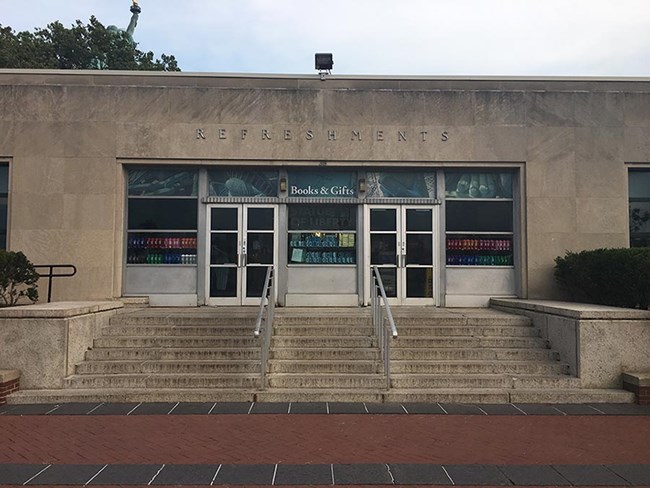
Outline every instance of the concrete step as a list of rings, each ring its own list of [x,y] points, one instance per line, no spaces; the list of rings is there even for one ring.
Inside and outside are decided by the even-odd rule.
[[[233,316],[200,315],[190,314],[186,315],[172,314],[163,314],[155,313],[155,309],[149,309],[146,314],[132,314],[126,313],[113,316],[110,321],[110,326],[140,326],[144,325],[161,326],[232,326],[248,328],[252,331],[254,329],[256,316],[245,316],[241,317]]]
[[[319,325],[326,326],[372,326],[372,320],[369,313],[365,315],[352,314],[348,315],[333,314],[325,310],[316,315],[298,314],[290,315],[286,315],[279,313],[274,317],[274,326],[282,327],[289,326],[315,326]]]
[[[136,348],[107,348],[95,349],[86,351],[85,356],[85,360],[171,360],[178,361],[201,360],[259,360],[261,356],[261,351],[260,347],[252,347],[248,348],[146,348],[142,349]]]
[[[502,374],[540,374],[544,375],[557,374],[569,374],[569,364],[556,362],[524,361],[468,361],[464,360],[446,361],[400,361],[390,361],[391,373],[397,374],[401,373],[408,374]]]
[[[198,388],[154,389],[132,388],[111,388],[75,389],[66,388],[53,390],[20,390],[8,398],[8,403],[15,404],[36,404],[89,403],[168,402],[172,403],[181,402],[253,402],[255,397],[255,390],[233,389]]]
[[[539,338],[501,337],[496,338],[488,337],[443,337],[437,338],[399,337],[395,340],[392,340],[390,347],[396,350],[402,348],[474,348],[478,347],[495,348],[547,348],[548,344],[546,340]]]
[[[255,373],[260,371],[260,362],[247,360],[209,361],[202,360],[186,361],[169,360],[165,361],[156,360],[134,361],[127,361],[114,360],[110,361],[86,361],[76,366],[75,373],[79,375],[86,374],[132,374],[137,373],[188,374],[246,373]]]
[[[479,337],[539,337],[539,331],[534,327],[525,325],[519,326],[486,325],[468,326],[447,326],[425,325],[423,326],[412,326],[400,327],[398,330],[399,337],[427,337],[427,338],[456,336]]]
[[[561,375],[547,376],[530,376],[522,375],[518,376],[502,374],[391,374],[391,387],[398,389],[423,389],[456,388],[460,389],[469,388],[487,388],[491,389],[498,388],[581,388],[579,379]]]
[[[253,337],[253,327],[234,326],[230,325],[210,326],[160,325],[112,325],[102,329],[102,336],[125,336],[148,337],[153,336],[157,337],[178,336],[184,337],[201,336],[215,336],[238,337],[246,338]]]
[[[364,374],[370,374],[379,373],[381,367],[377,361],[359,360],[338,360],[319,361],[315,360],[309,361],[277,360],[271,360],[269,363],[271,373],[304,373],[308,374],[323,373],[341,373]]]
[[[317,337],[282,336],[276,336],[272,338],[271,347],[274,351],[279,349],[288,348],[307,348],[311,349],[318,348],[372,348],[375,344],[373,338],[367,337],[357,337],[353,336],[349,337],[325,336]]]
[[[449,403],[472,404],[479,404],[483,403],[496,404],[510,403],[510,399],[508,390],[497,388],[465,388],[461,389],[453,388],[431,388],[429,389],[418,389],[406,390],[392,389],[384,394],[383,398],[385,402],[406,404],[411,403]]]
[[[386,379],[382,375],[376,374],[299,374],[277,373],[268,376],[268,384],[270,388],[293,389],[301,388],[350,389],[366,389],[385,388],[386,384]]]
[[[383,401],[382,391],[375,389],[321,389],[301,388],[297,389],[276,388],[258,392],[256,396],[258,402],[356,402],[379,403]]]
[[[305,360],[379,360],[379,351],[375,348],[338,348],[334,347],[328,348],[298,348],[292,348],[272,349],[269,356],[273,359],[282,360],[294,360],[298,361]]]
[[[274,326],[274,336],[278,337],[291,336],[307,336],[305,337],[316,336],[345,337],[356,336],[364,336],[368,337],[373,335],[373,328],[368,326],[330,325],[303,325],[287,326],[284,325],[280,326]]]
[[[528,389],[517,389],[509,391],[510,402],[515,403],[547,403],[554,404],[605,403],[635,403],[635,398],[634,393],[625,390],[607,389],[556,389],[552,390]]]
[[[522,316],[503,313],[499,314],[489,313],[485,315],[475,314],[461,315],[463,314],[444,314],[432,313],[428,315],[419,313],[416,315],[403,314],[396,308],[392,309],[398,331],[402,328],[413,326],[487,326],[495,325],[506,326],[531,326],[532,322],[529,318]]]
[[[478,347],[456,348],[446,348],[436,349],[396,347],[392,346],[390,353],[391,360],[463,360],[467,361],[472,360],[490,360],[537,361],[552,361],[559,360],[559,354],[549,349],[513,348],[496,348]]]
[[[64,379],[64,388],[224,388],[228,389],[239,388],[255,389],[259,386],[260,376],[256,374],[220,374],[216,375],[198,374],[118,374],[96,375],[88,374],[84,375],[73,375]]]
[[[102,337],[94,340],[94,348],[154,348],[159,347],[182,348],[217,348],[260,347],[260,340],[253,337],[228,337],[224,336],[214,337],[199,336],[195,337],[144,337],[131,336],[127,337]]]

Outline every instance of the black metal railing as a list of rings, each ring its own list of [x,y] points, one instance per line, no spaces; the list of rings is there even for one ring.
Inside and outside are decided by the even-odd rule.
[[[48,287],[47,300],[48,304],[51,300],[52,288],[52,282],[53,278],[66,277],[71,277],[76,274],[77,270],[76,266],[69,264],[48,264],[44,265],[34,265],[34,267],[41,278],[48,278]],[[71,270],[71,272],[63,273],[55,273],[54,270],[57,269],[67,269]],[[47,274],[41,273],[37,270],[40,268],[47,268],[49,272]]]

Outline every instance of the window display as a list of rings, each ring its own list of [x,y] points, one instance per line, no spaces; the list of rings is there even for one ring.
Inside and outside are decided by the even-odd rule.
[[[447,172],[445,176],[446,198],[446,266],[501,266],[512,267],[514,263],[513,245],[514,227],[513,174],[504,172],[466,172]]]
[[[291,205],[289,209],[289,221],[288,260],[289,264],[332,265],[351,265],[356,264],[356,207],[347,205],[331,205],[303,206]]]
[[[467,234],[465,235],[455,235],[447,237],[447,265],[468,266],[509,266],[513,265],[512,243],[512,236],[493,236],[474,234]]]
[[[127,240],[126,265],[197,265],[197,256],[198,198],[197,193],[198,172],[194,170],[156,169],[129,169],[128,176]]]
[[[195,265],[197,262],[197,238],[195,233],[129,233],[127,247],[127,264],[174,264]]]

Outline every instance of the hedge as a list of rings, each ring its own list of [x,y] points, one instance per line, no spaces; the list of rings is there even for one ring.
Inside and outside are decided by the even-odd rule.
[[[598,249],[576,253],[567,251],[565,257],[556,257],[555,262],[555,276],[557,280],[573,300],[583,302],[622,307],[647,309],[650,304],[650,248],[623,248],[621,249]]]

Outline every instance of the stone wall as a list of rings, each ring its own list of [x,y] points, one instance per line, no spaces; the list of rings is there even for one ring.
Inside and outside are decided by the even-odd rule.
[[[580,378],[582,388],[621,388],[623,384],[623,374],[630,372],[650,372],[650,311],[563,302],[527,300],[491,299],[491,307],[500,310],[530,317],[545,339],[549,341],[550,347],[560,353],[561,360],[569,364],[571,374]]]
[[[21,389],[55,389],[63,387],[63,379],[74,372],[74,366],[83,360],[85,352],[99,335],[102,327],[108,326],[109,320],[122,306],[121,302],[61,302],[47,304],[5,308],[0,310],[0,369],[17,369],[21,371]]]

